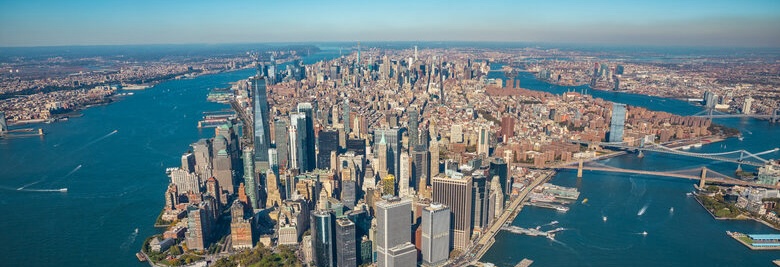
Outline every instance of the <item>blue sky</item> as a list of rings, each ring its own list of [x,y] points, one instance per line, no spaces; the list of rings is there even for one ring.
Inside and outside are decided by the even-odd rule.
[[[188,1],[106,0],[92,1],[0,0],[0,46],[37,46],[60,45],[210,43],[358,41],[499,41],[698,46],[737,46],[780,47],[780,0],[754,0],[732,1],[711,0],[603,1],[599,0],[521,1],[406,0],[384,1],[314,1],[298,0],[276,1]]]

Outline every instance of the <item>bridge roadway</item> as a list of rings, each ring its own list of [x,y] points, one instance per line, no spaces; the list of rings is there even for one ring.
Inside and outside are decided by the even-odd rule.
[[[664,172],[640,170],[625,169],[619,168],[597,167],[583,166],[583,170],[602,171],[607,172],[630,173],[635,174],[659,176],[695,180],[700,180],[702,177],[695,175],[691,175],[669,172]],[[729,179],[710,177],[705,177],[706,182],[722,184],[748,186],[775,189],[776,187],[769,185],[758,184],[750,182],[734,179]],[[578,166],[560,166],[559,169],[578,169]]]
[[[672,154],[677,155],[694,157],[739,164],[742,164],[759,167],[763,166],[766,163],[752,161],[743,159],[743,160],[706,154],[685,152],[670,148],[658,148],[649,146],[643,147],[630,146],[622,144],[614,143],[598,143],[599,146],[606,147],[625,149],[630,150],[636,150]],[[589,142],[584,142],[573,140],[572,143],[585,144],[589,144]]]

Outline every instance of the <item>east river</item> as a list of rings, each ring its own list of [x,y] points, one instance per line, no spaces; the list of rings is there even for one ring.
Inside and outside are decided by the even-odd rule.
[[[152,226],[164,202],[163,195],[168,179],[164,174],[164,168],[180,165],[180,156],[196,139],[213,136],[213,129],[197,130],[196,126],[204,112],[225,109],[226,105],[205,102],[209,90],[252,75],[255,70],[242,70],[188,79],[165,82],[114,103],[85,110],[82,117],[63,122],[28,126],[42,129],[48,134],[41,138],[0,139],[0,262],[0,266],[145,266],[134,258],[145,237],[158,233]],[[495,245],[481,260],[503,266],[513,266],[523,258],[531,258],[540,266],[771,266],[770,261],[780,257],[779,252],[753,252],[725,235],[726,230],[750,233],[771,233],[776,231],[754,221],[716,221],[685,192],[691,192],[693,182],[660,177],[591,172],[586,171],[583,180],[577,181],[573,172],[564,171],[553,178],[552,183],[578,187],[589,202],[574,204],[568,214],[530,207],[524,208],[513,224],[524,227],[533,227],[558,220],[558,227],[570,229],[559,233],[554,241],[539,237],[521,236],[506,232],[498,233]],[[743,130],[744,140],[731,139],[690,151],[722,151],[742,148],[752,151],[762,151],[779,146],[780,126],[748,118],[715,121]],[[722,173],[733,173],[735,165],[660,154],[647,153],[642,160],[631,154],[606,160],[601,163],[619,167],[661,170],[685,169],[705,164]],[[592,95],[610,100],[685,115],[699,111],[698,107],[676,100],[591,90]],[[548,85],[524,73],[521,80],[524,88],[560,93],[572,88]],[[329,51],[306,58],[305,63],[336,56],[337,52]],[[67,193],[46,191],[67,188]],[[780,158],[775,152],[766,158]]]
[[[554,184],[578,188],[581,192],[580,201],[572,205],[567,213],[533,207],[524,207],[512,225],[528,228],[540,226],[545,230],[561,227],[568,229],[557,233],[555,241],[540,237],[525,236],[503,231],[496,236],[496,242],[481,260],[501,266],[513,266],[525,257],[534,260],[534,266],[774,266],[771,261],[780,258],[780,251],[752,251],[725,234],[726,230],[747,233],[779,233],[756,221],[721,221],[713,219],[693,198],[685,195],[693,190],[694,181],[653,176],[585,171],[582,179],[578,180],[574,170],[560,172],[550,182]],[[714,122],[739,129],[745,137],[742,141],[735,138],[689,150],[691,152],[721,152],[745,149],[754,153],[780,147],[780,125],[753,119],[718,119]],[[601,161],[599,163],[622,168],[665,171],[687,169],[706,165],[717,172],[734,175],[736,164],[650,152],[640,159],[634,153]],[[700,107],[678,100],[588,89],[590,95],[608,100],[681,115],[690,115],[700,111]],[[568,87],[552,85],[536,80],[530,73],[521,73],[521,86],[525,88],[559,94],[573,89],[579,92],[587,87]],[[776,152],[761,157],[779,159],[780,153]],[[555,226],[543,226],[553,221],[559,221]],[[584,198],[589,200],[582,204]]]

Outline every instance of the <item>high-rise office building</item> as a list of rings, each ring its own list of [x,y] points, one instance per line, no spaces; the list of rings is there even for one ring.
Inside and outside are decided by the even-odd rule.
[[[198,142],[191,144],[195,158],[196,168],[196,173],[201,177],[212,177],[212,149],[211,142],[207,139],[200,139]]]
[[[244,173],[243,175],[245,187],[244,189],[249,201],[249,204],[252,209],[259,209],[259,188],[256,179],[256,174],[254,168],[254,150],[250,147],[246,147],[243,151],[243,157]]]
[[[415,185],[419,185],[423,184],[423,180],[425,180],[425,185],[429,184],[430,170],[430,166],[429,151],[425,147],[421,146],[416,146],[411,155],[412,161],[412,165],[411,172],[412,170],[411,180]],[[418,187],[418,192],[420,189]]]
[[[384,171],[385,172],[389,171],[388,170],[388,150],[386,138],[385,134],[383,133],[375,151],[378,159],[378,170],[380,173]]]
[[[612,116],[611,115],[609,138],[609,142],[623,142],[623,135],[626,113],[626,105],[618,103],[613,103]]]
[[[379,264],[379,259],[377,262],[377,266],[398,267],[412,266],[416,266],[417,260],[417,251],[415,246],[410,242],[403,243],[405,244],[390,248],[387,252],[387,255],[383,264]]]
[[[347,136],[349,135],[350,131],[350,111],[349,100],[345,98],[343,101],[342,112],[342,122],[344,127],[344,131]]]
[[[215,178],[219,181],[219,183],[223,190],[227,191],[229,195],[235,192],[234,186],[232,164],[231,159],[228,153],[225,149],[222,149],[217,152],[213,159],[214,169],[213,173]]]
[[[489,134],[487,126],[482,125],[477,128],[478,132],[477,155],[489,156]]]
[[[503,141],[506,142],[508,138],[510,138],[514,136],[514,129],[515,121],[513,117],[508,116],[504,116],[502,119],[501,124],[501,134],[504,139]]]
[[[243,204],[239,200],[235,200],[230,208],[231,212],[231,221],[230,226],[231,242],[234,250],[247,249],[254,247],[252,236],[253,236],[252,230],[251,219],[246,219],[244,212],[245,209]]]
[[[394,197],[388,197],[375,204],[376,208],[377,231],[376,235],[377,259],[377,266],[413,266],[416,262],[416,251],[409,241],[411,237],[411,200]],[[410,265],[398,265],[404,263],[394,260],[397,258],[403,258],[408,251],[408,246],[410,246],[415,255],[414,260]]]
[[[266,199],[265,204],[266,208],[278,206],[282,204],[282,198],[281,191],[279,185],[280,183],[278,178],[272,170],[267,170],[265,174],[265,184],[264,188],[266,189]]]
[[[489,204],[489,186],[487,182],[487,178],[483,175],[474,175],[472,178],[472,208],[471,206],[473,222],[473,227],[476,228],[482,229],[487,226],[490,220],[493,220],[489,216],[488,208]]]
[[[450,235],[451,243],[454,249],[464,250],[467,246],[471,237],[472,229],[471,207],[472,207],[472,176],[456,177],[451,178],[441,175],[433,178],[432,184],[433,192],[433,201],[438,202],[450,207],[453,216]]]
[[[498,176],[499,182],[500,187],[501,185],[501,191],[505,197],[511,195],[511,185],[512,181],[508,174],[508,165],[503,158],[493,158],[489,164],[489,176],[491,177]]]
[[[752,104],[754,100],[752,97],[748,96],[744,101],[744,103],[742,109],[742,113],[745,114],[752,114]]]
[[[195,158],[193,153],[184,153],[181,158],[182,166],[181,168],[186,171],[186,172],[191,173],[196,171],[195,166]]]
[[[314,125],[314,109],[312,103],[304,102],[306,103],[299,103],[297,106],[297,112],[305,114],[305,125],[306,137],[303,142],[304,146],[304,161],[306,165],[301,169],[306,171],[310,171],[316,168],[315,140]]]
[[[423,264],[430,266],[440,266],[446,263],[449,256],[450,248],[450,229],[451,213],[449,207],[435,202],[428,206],[423,208],[421,221],[422,233],[421,237],[422,241],[421,249]]]
[[[301,173],[306,172],[306,157],[305,153],[306,128],[306,117],[304,113],[292,113],[290,116],[289,136],[290,146],[290,169],[298,169]]]
[[[408,113],[408,131],[409,139],[408,137],[409,144],[408,142],[408,147],[410,151],[412,150],[420,143],[419,138],[419,112],[415,109],[411,109]]]
[[[398,179],[399,197],[403,198],[409,195],[410,182],[411,172],[412,174],[410,158],[407,152],[403,151],[401,154],[399,165],[400,163],[400,173]]]
[[[356,202],[357,188],[357,182],[351,178],[346,180],[342,180],[341,193],[341,200],[344,206],[350,209],[354,208]]]
[[[333,238],[334,231],[332,222],[333,218],[330,212],[323,210],[311,212],[311,229],[313,256],[315,265],[319,267],[336,267],[335,246]]]
[[[178,191],[184,193],[200,193],[200,184],[201,182],[198,175],[194,173],[189,173],[182,169],[176,169],[178,170],[173,170],[170,174],[172,184],[176,185]]]
[[[261,75],[257,75],[253,81],[254,85],[254,93],[253,97],[254,105],[254,116],[253,120],[254,124],[254,141],[255,161],[260,162],[268,162],[268,155],[267,151],[270,147],[269,110],[268,106],[266,86],[265,80]]]
[[[319,133],[318,142],[317,167],[319,169],[324,169],[322,170],[330,169],[331,159],[331,154],[338,151],[339,137],[338,132],[333,130],[326,130]]]
[[[277,153],[277,162],[280,168],[285,169],[285,170],[289,168],[289,135],[287,126],[287,122],[283,120],[274,120],[274,132],[275,136],[274,140]]]
[[[502,214],[504,205],[504,195],[500,184],[500,180],[498,176],[492,176],[490,182],[490,187],[488,203],[488,213],[490,220],[494,219]]]
[[[185,235],[188,248],[195,250],[203,250],[208,247],[210,239],[213,222],[214,205],[213,200],[205,200],[198,206],[191,205],[187,207],[188,214],[187,215],[187,231]]]
[[[429,176],[427,177],[434,177],[439,174],[440,161],[439,146],[438,142],[434,136],[432,141],[431,139],[429,150],[430,156],[430,161],[429,166],[430,164]]]
[[[336,266],[343,267],[357,267],[357,248],[356,225],[350,220],[346,218],[340,218],[336,220],[335,224]]]
[[[380,140],[384,136],[387,145],[388,153],[387,151],[388,158],[387,165],[389,173],[396,175],[400,174],[400,163],[399,165],[401,150],[401,136],[399,128],[393,128],[389,129],[375,129],[373,136],[373,142],[374,146],[372,150],[377,151]]]

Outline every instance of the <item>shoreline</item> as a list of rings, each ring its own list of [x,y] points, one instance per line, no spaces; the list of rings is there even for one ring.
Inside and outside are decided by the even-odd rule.
[[[737,221],[752,220],[754,221],[762,224],[773,229],[773,230],[780,231],[780,227],[775,226],[759,218],[748,217],[744,218],[727,218],[719,217],[717,216],[704,206],[702,202],[699,199],[695,193],[694,198],[698,203],[699,203],[702,208],[710,214],[713,219],[720,221]]]

